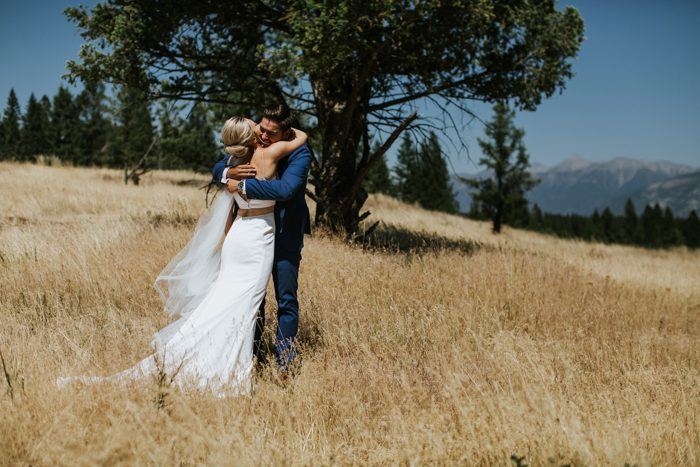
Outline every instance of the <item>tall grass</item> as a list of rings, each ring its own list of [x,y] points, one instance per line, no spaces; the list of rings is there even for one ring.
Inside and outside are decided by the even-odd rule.
[[[700,464],[700,325],[700,253],[683,250],[659,251],[584,243],[510,229],[494,238],[485,223],[425,211],[379,195],[368,200],[373,219],[382,220],[380,245],[349,244],[319,232],[305,239],[300,279],[302,365],[296,378],[282,385],[270,366],[258,371],[253,395],[222,400],[205,392],[173,390],[166,374],[125,388],[110,385],[54,387],[55,377],[68,374],[106,374],[128,367],[148,353],[151,334],[167,322],[151,284],[159,271],[189,238],[193,223],[204,208],[203,193],[182,180],[206,179],[182,172],[160,172],[147,175],[139,187],[125,186],[118,171],[2,163],[0,167],[0,351],[2,355],[0,409],[0,464],[81,464],[271,464],[445,463],[514,465],[511,456],[531,465],[598,464]],[[275,323],[274,299],[268,300],[266,339],[271,340]]]

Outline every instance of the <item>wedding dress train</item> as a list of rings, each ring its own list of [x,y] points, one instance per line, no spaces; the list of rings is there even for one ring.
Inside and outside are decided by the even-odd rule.
[[[235,199],[241,209],[270,207],[276,203],[270,200],[244,200],[236,193],[232,195],[223,189],[218,195],[211,207],[199,220],[192,239],[161,273],[156,281],[156,287],[161,293],[168,315],[179,318],[158,331],[152,342],[155,352],[128,369],[109,376],[79,376],[58,378],[57,383],[61,387],[75,380],[88,384],[110,380],[122,382],[148,375],[163,369],[170,375],[175,374],[174,382],[182,387],[189,382],[203,389],[209,388],[219,395],[247,393],[252,389],[253,343],[257,311],[264,296],[273,266],[275,226],[274,212],[262,215],[236,218],[221,245],[228,213]]]

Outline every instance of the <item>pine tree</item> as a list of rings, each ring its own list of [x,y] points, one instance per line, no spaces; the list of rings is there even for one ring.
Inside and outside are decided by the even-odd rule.
[[[632,200],[628,197],[624,210],[623,230],[624,234],[624,240],[626,243],[637,244],[642,240],[643,235],[640,223]]]
[[[472,199],[470,202],[470,205],[469,210],[467,216],[472,219],[476,219],[479,220],[483,218],[478,202]]]
[[[653,207],[647,204],[641,217],[641,224],[644,232],[643,239],[644,245],[652,248],[661,246],[663,237],[661,229],[662,217],[662,212],[658,203]]]
[[[422,188],[421,183],[422,174],[420,172],[421,165],[418,151],[409,134],[405,133],[397,155],[397,163],[394,169],[396,180],[396,189],[399,199],[412,204],[420,201]]]
[[[47,145],[42,154],[51,155],[56,155],[55,147],[52,136],[53,136],[52,104],[51,101],[47,95],[43,95],[40,100],[40,104],[42,108],[42,115],[44,116],[46,124],[46,128],[45,132],[47,140]],[[52,161],[48,160],[49,164]]]
[[[363,188],[369,193],[383,193],[391,196],[395,196],[395,192],[387,162],[386,153],[384,153],[380,159],[374,164],[363,181]],[[372,147],[372,152],[376,151],[380,145],[377,141]]]
[[[60,86],[53,100],[52,123],[52,134],[53,148],[56,155],[65,161],[70,161],[75,164],[79,164],[83,162],[80,154],[80,149],[78,144],[80,135],[80,118],[78,109],[69,90],[63,86]]]
[[[531,211],[529,217],[528,227],[536,230],[541,230],[544,226],[544,221],[543,214],[540,207],[535,202]]]
[[[50,139],[50,118],[45,105],[38,101],[32,92],[29,99],[26,112],[23,119],[23,123],[21,131],[21,137],[20,156],[22,160],[34,160],[37,155],[52,153],[53,150]]]
[[[690,248],[696,248],[700,247],[700,221],[695,210],[691,210],[687,218],[683,223],[683,235],[685,240],[685,244]]]
[[[170,168],[187,169],[204,172],[208,172],[213,164],[220,156],[220,151],[216,144],[208,110],[204,104],[200,103],[194,105],[189,114],[184,120],[178,116],[182,109],[167,102],[163,101],[159,106],[157,113],[160,129],[158,147],[156,151],[157,166]]]
[[[594,210],[591,216],[591,220],[592,230],[591,234],[593,239],[601,241],[603,240],[602,229],[602,222],[600,214],[598,209],[594,209]]]
[[[427,209],[436,210],[452,213],[456,213],[458,208],[451,186],[450,179],[445,158],[443,154],[436,134],[432,131],[427,140],[421,144],[419,154],[419,160],[420,164],[419,171],[421,175],[421,187],[419,199],[421,206]]]
[[[156,150],[157,169],[170,168],[183,168],[185,165],[185,150],[180,143],[180,128],[182,124],[181,120],[177,116],[181,109],[166,101],[160,101],[157,112],[157,116],[159,124],[159,135],[158,146]]]
[[[620,238],[619,231],[616,224],[616,220],[612,212],[608,206],[603,211],[600,217],[600,222],[603,240],[607,243],[612,242],[618,242]]]
[[[145,93],[137,88],[124,86],[118,91],[116,113],[118,125],[115,136],[115,145],[110,152],[112,156],[110,165],[121,167],[131,167],[138,163],[146,153],[153,142],[154,134],[148,103],[145,98]]]
[[[105,115],[107,111],[105,87],[102,83],[87,81],[83,90],[76,98],[75,103],[76,110],[80,115],[80,122],[77,129],[79,135],[75,151],[78,156],[78,163],[82,165],[109,165],[108,141],[115,139],[114,129],[110,121]]]
[[[189,115],[185,120],[182,132],[182,137],[188,152],[187,167],[193,170],[203,172],[210,172],[212,166],[218,158],[219,153],[214,136],[213,128],[210,122],[206,106],[202,103],[196,103],[193,106]]]
[[[491,178],[481,180],[475,179],[462,179],[476,191],[472,195],[480,204],[483,210],[491,219],[493,225],[492,229],[494,233],[499,233],[503,223],[507,223],[517,219],[523,208],[527,203],[524,193],[538,183],[528,172],[529,159],[522,141],[524,130],[515,127],[513,123],[514,114],[505,103],[499,102],[494,107],[494,118],[486,128],[487,140],[477,139],[484,154],[479,163],[486,166],[492,174]]]
[[[683,243],[683,239],[682,232],[679,230],[672,211],[670,207],[667,205],[663,211],[661,227],[662,236],[662,242],[664,246],[676,246]]]
[[[21,131],[20,127],[21,111],[17,97],[13,89],[11,89],[8,98],[7,105],[3,114],[2,126],[3,130],[0,136],[1,140],[0,155],[0,159],[16,158],[20,158],[19,154],[21,141]]]
[[[51,101],[47,95],[43,95],[40,101],[44,114],[44,115],[48,116],[49,122],[49,127],[48,131],[50,134],[51,130],[51,124],[52,106]]]

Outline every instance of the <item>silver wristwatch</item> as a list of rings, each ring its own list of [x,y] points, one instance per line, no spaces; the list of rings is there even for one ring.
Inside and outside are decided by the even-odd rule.
[[[239,195],[245,199],[247,199],[246,197],[245,188],[245,184],[243,180],[240,180],[237,185],[237,188]]]

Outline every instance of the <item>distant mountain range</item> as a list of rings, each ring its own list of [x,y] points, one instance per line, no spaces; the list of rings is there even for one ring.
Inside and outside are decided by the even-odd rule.
[[[644,161],[630,158],[620,157],[604,162],[591,162],[579,156],[572,156],[552,167],[535,164],[531,167],[531,174],[542,181],[526,195],[531,205],[537,203],[544,212],[565,214],[570,213],[589,215],[597,208],[600,212],[608,205],[614,213],[622,213],[627,199],[631,197],[639,215],[647,204],[653,204],[657,202],[663,207],[670,206],[676,216],[686,216],[693,208],[700,214],[700,167],[696,167],[664,161]],[[471,203],[470,188],[456,176],[452,176],[452,182],[454,191],[462,212],[467,212]],[[486,178],[489,172],[483,171],[475,174],[461,174],[462,176],[472,178]]]

